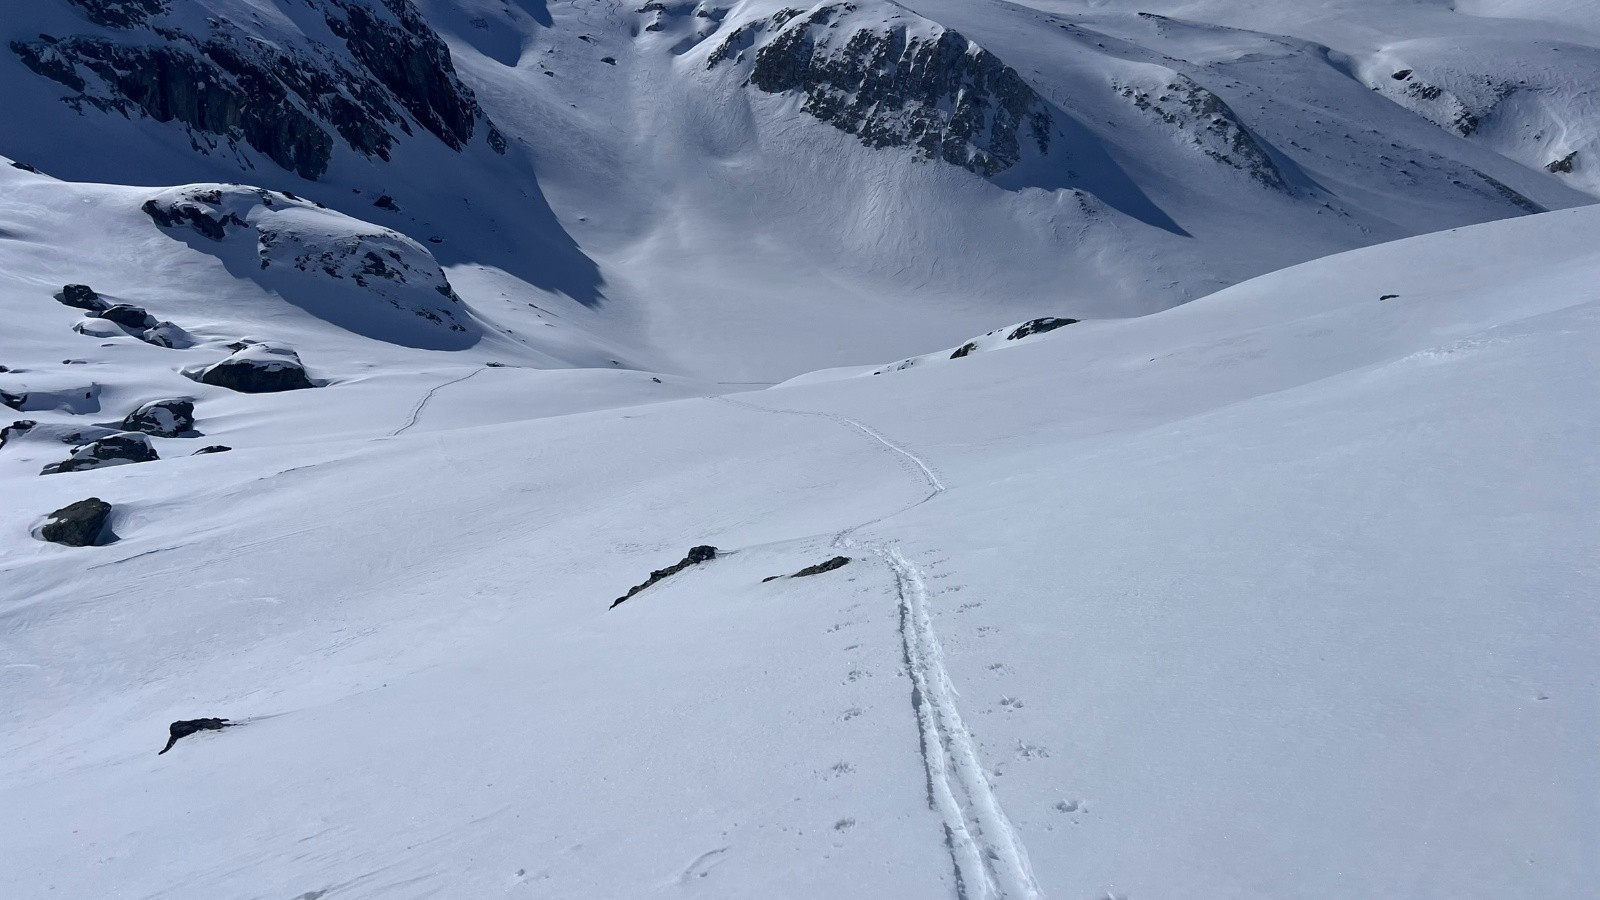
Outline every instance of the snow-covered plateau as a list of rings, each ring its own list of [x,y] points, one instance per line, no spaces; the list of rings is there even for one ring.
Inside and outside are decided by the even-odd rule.
[[[1588,0],[1352,0],[1304,5],[1243,0],[639,0],[45,0],[0,4],[0,807],[0,898],[943,898],[1008,900],[1600,898],[1600,6]]]

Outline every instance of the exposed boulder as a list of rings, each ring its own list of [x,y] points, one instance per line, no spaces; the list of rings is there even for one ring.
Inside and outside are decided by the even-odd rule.
[[[121,424],[124,431],[137,432],[160,437],[175,437],[193,430],[195,425],[194,404],[191,399],[177,398],[152,401],[142,405],[125,417]]]
[[[206,455],[226,452],[230,452],[232,448],[225,445],[210,445],[194,452],[193,456]]]
[[[616,599],[610,606],[614,608],[644,590],[659,582],[692,566],[714,559],[717,553],[717,548],[706,545],[692,547],[683,560],[666,568],[653,571],[646,581],[632,588],[624,595]]]
[[[968,342],[957,348],[951,353],[950,358],[952,360],[966,357],[977,349],[977,344],[974,342]]]
[[[1553,174],[1570,174],[1574,171],[1576,162],[1578,155],[1578,151],[1573,151],[1560,158],[1547,163],[1545,167],[1547,171]]]
[[[112,510],[112,505],[98,498],[91,497],[74,503],[52,512],[38,533],[41,540],[72,547],[93,546],[101,542],[109,516]]]
[[[316,386],[310,379],[297,354],[287,346],[265,343],[256,343],[244,347],[228,357],[201,370],[197,377],[198,381],[244,393],[269,393],[312,388]]]
[[[99,545],[106,534],[106,525],[113,506],[98,498],[91,497],[74,503],[52,512],[44,525],[39,528],[37,535],[41,540],[72,547],[82,547]]]
[[[146,435],[137,433],[117,433],[91,442],[74,450],[71,457],[64,461],[48,465],[40,472],[44,475],[79,471],[118,465],[154,461],[159,458]]]
[[[1077,324],[1080,320],[1068,318],[1048,317],[1042,317],[1023,323],[1017,327],[1007,336],[1007,340],[1016,340],[1037,334],[1042,334],[1072,324]]]
[[[158,324],[158,320],[141,307],[129,304],[116,304],[100,312],[99,317],[131,330],[141,332],[154,327]]]
[[[178,740],[201,731],[217,731],[244,723],[236,723],[224,718],[203,718],[192,720],[181,720],[171,723],[169,727],[169,740],[158,755],[162,755],[171,750]]]
[[[110,304],[103,300],[91,287],[81,284],[68,284],[63,286],[61,292],[56,295],[56,299],[64,305],[94,313],[100,313],[109,308]]]
[[[850,563],[852,558],[841,556],[836,556],[826,561],[803,568],[787,577],[793,578],[808,577],[836,570]],[[763,583],[772,581],[785,576],[770,576],[763,579]]]

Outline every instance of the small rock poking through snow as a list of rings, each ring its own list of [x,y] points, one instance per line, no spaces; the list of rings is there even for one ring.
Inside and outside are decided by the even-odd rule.
[[[714,559],[717,553],[717,548],[706,545],[692,547],[683,560],[667,568],[653,571],[646,581],[632,588],[624,595],[613,602],[610,608],[614,608],[642,591],[664,579],[694,565]]]
[[[843,556],[835,556],[827,561],[803,568],[787,577],[794,578],[807,577],[820,574],[839,569],[851,562],[851,558]],[[785,576],[770,576],[763,579],[763,583],[779,579]]]

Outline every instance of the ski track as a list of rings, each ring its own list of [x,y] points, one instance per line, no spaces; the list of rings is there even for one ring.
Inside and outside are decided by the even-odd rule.
[[[390,437],[399,436],[416,425],[420,415],[438,391],[444,388],[464,381],[486,370],[479,367],[468,374],[440,384],[432,388],[426,393],[412,410],[406,424],[391,433]]]
[[[1043,900],[1044,896],[1033,875],[1025,847],[1004,812],[986,774],[976,741],[962,719],[956,702],[959,696],[944,664],[943,649],[929,613],[926,581],[921,569],[905,557],[895,544],[851,540],[851,534],[931,501],[947,489],[943,481],[924,459],[862,422],[840,414],[770,408],[722,397],[710,399],[749,410],[774,414],[823,418],[857,431],[909,462],[931,491],[927,496],[893,513],[846,528],[835,535],[832,544],[840,548],[863,547],[878,556],[893,572],[898,602],[904,666],[912,682],[912,697],[926,774],[929,806],[942,818],[946,845],[952,857],[958,900]]]

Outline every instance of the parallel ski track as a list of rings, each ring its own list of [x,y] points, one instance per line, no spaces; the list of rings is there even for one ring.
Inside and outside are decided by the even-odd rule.
[[[876,554],[893,573],[897,592],[904,664],[912,682],[912,697],[926,773],[929,805],[941,818],[955,873],[957,897],[961,900],[1041,900],[1044,896],[1032,873],[1025,847],[1008,819],[988,779],[976,743],[961,716],[956,702],[959,696],[944,664],[943,650],[929,613],[926,581],[923,572],[893,544],[853,540],[853,533],[933,500],[947,487],[928,461],[864,423],[840,414],[770,408],[719,396],[714,400],[751,411],[826,419],[860,433],[903,459],[930,489],[927,496],[893,513],[845,528],[834,536],[833,544],[840,548],[862,547]]]

